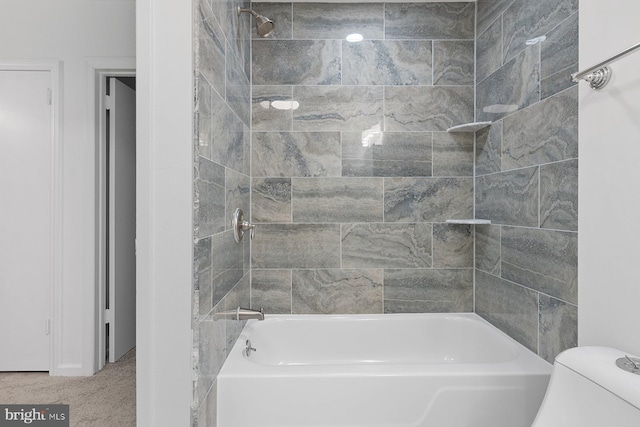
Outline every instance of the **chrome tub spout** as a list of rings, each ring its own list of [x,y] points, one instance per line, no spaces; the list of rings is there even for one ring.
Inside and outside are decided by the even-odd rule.
[[[237,309],[229,311],[214,314],[214,320],[227,319],[237,320],[239,321],[252,319],[256,319],[261,321],[264,320],[264,309],[257,310],[246,308],[238,307]]]

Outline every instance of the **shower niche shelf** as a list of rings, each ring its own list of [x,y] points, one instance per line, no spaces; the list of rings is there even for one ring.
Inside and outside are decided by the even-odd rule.
[[[480,225],[491,224],[491,220],[483,219],[450,219],[445,221],[448,224],[457,224],[476,225]]]
[[[482,122],[476,122],[463,124],[448,128],[447,132],[453,133],[458,132],[474,132],[489,126],[493,123],[490,121],[484,121]]]

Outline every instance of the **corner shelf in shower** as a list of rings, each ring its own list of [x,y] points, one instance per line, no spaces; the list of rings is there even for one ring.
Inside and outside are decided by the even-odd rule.
[[[448,128],[446,132],[474,132],[489,126],[493,123],[490,121],[484,121],[482,122],[476,122],[463,124]]]
[[[450,219],[445,221],[448,224],[457,224],[476,225],[480,225],[491,224],[491,220],[483,219]]]

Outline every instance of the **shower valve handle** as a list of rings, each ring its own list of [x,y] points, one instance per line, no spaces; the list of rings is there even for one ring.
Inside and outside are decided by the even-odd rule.
[[[244,220],[244,215],[242,209],[237,208],[234,213],[232,219],[232,228],[234,232],[235,241],[240,244],[246,231],[250,230],[250,237],[252,240],[255,236],[255,229],[256,225]]]

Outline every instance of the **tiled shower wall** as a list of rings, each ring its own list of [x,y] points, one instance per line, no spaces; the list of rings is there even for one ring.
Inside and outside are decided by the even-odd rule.
[[[264,307],[268,313],[363,313],[473,310],[473,228],[445,224],[445,219],[473,217],[474,178],[477,216],[492,219],[494,226],[475,226],[476,312],[548,360],[577,340],[577,89],[566,77],[577,67],[577,0],[478,0],[477,30],[474,34],[475,3],[369,4],[254,3],[253,8],[277,21],[275,38],[253,40],[253,58],[248,39],[252,32],[248,15],[237,19],[234,1],[194,0],[195,137],[194,162],[194,384],[193,425],[215,425],[215,378],[243,324],[213,319],[214,312],[249,304],[249,246],[235,244],[230,228],[230,213],[239,206],[259,225],[252,252],[251,305]],[[476,119],[496,122],[477,136],[475,175],[472,134],[446,134],[445,128],[474,120],[474,83],[477,90]],[[350,33],[363,33],[364,41],[352,44],[343,39]],[[544,34],[546,41],[530,46],[524,41]],[[474,81],[474,40],[477,45],[477,77]],[[250,96],[253,79],[253,116]]]
[[[474,3],[371,4],[253,3],[254,10],[276,21],[274,38],[252,40],[253,113],[252,118],[252,220],[259,225],[252,246],[252,307],[264,307],[267,313],[331,313],[462,312],[473,310],[473,227],[445,224],[446,219],[473,217],[473,134],[447,134],[446,128],[474,120]],[[344,37],[355,32],[365,37],[362,42],[347,42]]]
[[[493,220],[491,226],[476,226],[476,312],[550,362],[561,351],[577,344],[578,279],[577,275],[578,185],[578,88],[570,79],[570,73],[578,71],[578,0],[479,0],[477,6],[477,84],[476,112],[478,120],[494,121],[490,128],[477,132],[476,161],[476,217]],[[545,35],[546,40],[533,44],[526,41]]]
[[[250,41],[249,17],[245,15],[239,19],[234,8],[240,4],[234,1],[194,0],[194,76],[195,80],[194,151],[194,258],[193,342],[194,390],[192,413],[192,426],[216,426],[216,377],[228,353],[240,333],[243,323],[235,321],[215,320],[214,313],[249,305],[250,286],[249,277],[249,244],[246,238],[242,244],[236,244],[231,227],[231,215],[237,207],[248,213],[250,209]]]

